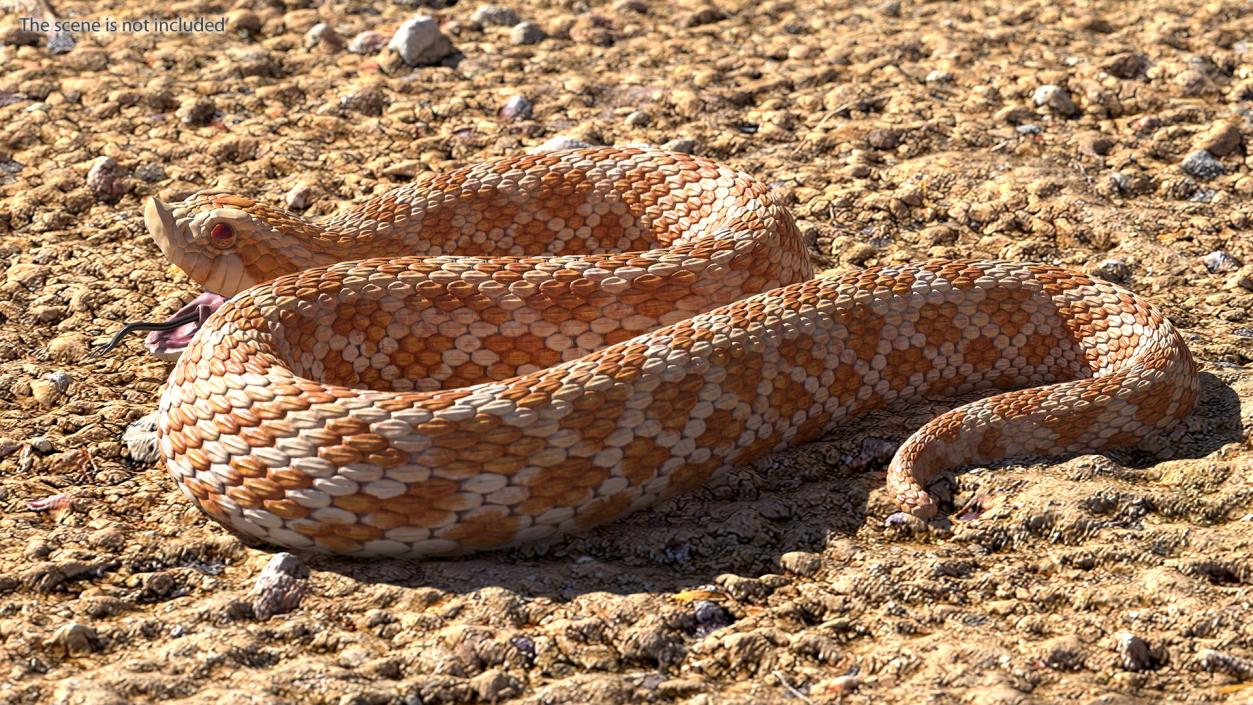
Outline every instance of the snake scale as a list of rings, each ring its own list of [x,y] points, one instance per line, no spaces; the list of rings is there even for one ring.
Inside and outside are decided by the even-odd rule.
[[[888,466],[888,492],[901,509],[926,518],[938,511],[923,487],[936,472],[958,466],[1127,446],[1191,413],[1199,390],[1195,365],[1180,335],[1153,306],[1118,286],[1046,264],[939,260],[816,278],[792,216],[753,177],[708,159],[648,150],[604,148],[516,156],[485,162],[392,190],[317,223],[237,195],[204,191],[174,205],[148,201],[145,222],[165,255],[201,284],[230,299],[203,322],[172,371],[158,408],[158,441],[166,466],[183,492],[213,518],[238,532],[289,548],[359,555],[447,555],[532,541],[606,522],[697,486],[729,466],[820,437],[842,422],[897,402],[991,390],[999,392],[940,415],[905,440]]]

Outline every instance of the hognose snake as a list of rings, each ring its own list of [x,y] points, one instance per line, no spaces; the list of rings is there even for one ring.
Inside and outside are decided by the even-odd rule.
[[[756,179],[713,161],[679,154],[605,147],[493,160],[392,190],[317,224],[239,196],[207,192],[170,206],[149,200],[145,221],[166,256],[200,283],[231,299],[204,322],[172,371],[159,406],[158,438],[165,464],[184,493],[223,525],[284,547],[356,554],[438,555],[504,546],[599,524],[696,486],[723,468],[821,436],[841,422],[900,400],[1012,388],[940,415],[904,441],[889,465],[888,490],[900,508],[926,518],[937,509],[922,487],[939,469],[1132,445],[1148,432],[1168,426],[1192,411],[1198,390],[1197,371],[1180,335],[1154,307],[1118,286],[1049,265],[986,261],[932,261],[816,278],[793,220]]]

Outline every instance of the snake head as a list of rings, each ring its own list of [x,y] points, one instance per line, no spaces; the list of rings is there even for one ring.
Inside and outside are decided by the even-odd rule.
[[[183,201],[167,205],[155,198],[149,198],[145,208],[146,226],[166,258],[207,289],[227,297],[283,273],[274,270],[277,264],[270,245],[277,239],[273,226],[265,216],[266,210],[248,198],[216,192],[200,192]]]

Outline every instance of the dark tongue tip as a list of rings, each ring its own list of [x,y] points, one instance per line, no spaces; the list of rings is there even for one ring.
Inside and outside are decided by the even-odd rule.
[[[204,292],[165,320],[171,322],[197,314],[193,320],[168,330],[156,330],[149,333],[145,342],[147,348],[155,355],[163,359],[176,358],[185,349],[201,326],[210,315],[225,302],[225,298],[215,293]]]

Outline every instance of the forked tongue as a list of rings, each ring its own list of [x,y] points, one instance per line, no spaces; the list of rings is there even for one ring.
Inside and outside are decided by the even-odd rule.
[[[145,344],[150,351],[159,356],[174,355],[180,354],[190,343],[195,334],[212,313],[225,302],[225,298],[213,292],[204,292],[172,315],[159,325],[163,327],[151,331],[146,338]],[[163,326],[176,326],[167,329]],[[182,319],[182,324],[175,325]]]
[[[106,345],[95,350],[92,355],[101,355],[114,349],[127,334],[137,331],[151,331],[146,339],[146,346],[153,354],[162,359],[169,360],[177,358],[191,341],[197,331],[215,310],[225,302],[225,298],[215,293],[205,292],[161,323],[147,322],[134,322],[126,324]]]

